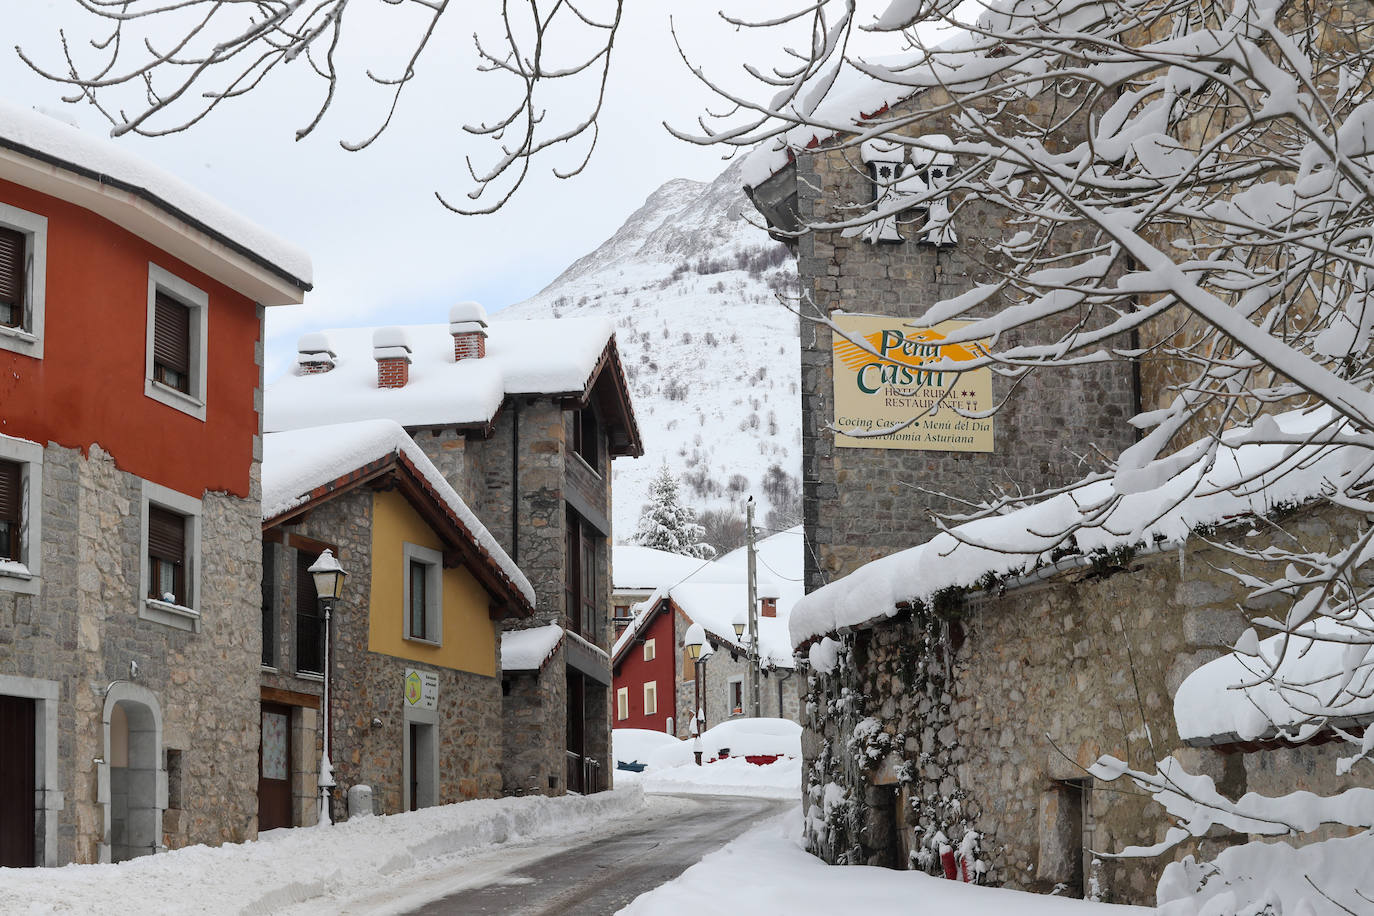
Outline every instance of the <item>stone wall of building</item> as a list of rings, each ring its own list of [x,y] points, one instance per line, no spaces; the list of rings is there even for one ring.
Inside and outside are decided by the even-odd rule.
[[[749,665],[742,653],[732,654],[725,646],[716,649],[702,665],[704,706],[708,728],[730,718],[750,715],[749,690]],[[772,668],[762,672],[759,679],[760,689],[760,714],[765,717],[779,717],[800,721],[800,698],[805,686],[805,678],[789,669]],[[731,702],[730,681],[741,677],[743,708],[739,713],[734,712]],[[779,706],[780,684],[782,704]]]
[[[1113,455],[1136,440],[1125,420],[1136,412],[1135,380],[1130,365],[1114,364],[1032,373],[1013,389],[1006,378],[993,374],[993,402],[1013,394],[994,417],[995,449],[992,453],[837,447],[827,425],[835,420],[831,333],[828,327],[803,319],[801,365],[804,525],[817,553],[806,556],[806,586],[809,591],[872,560],[928,539],[936,533],[930,512],[957,510],[959,505],[925,490],[981,501],[997,486],[1027,492],[1079,478],[1089,471],[1095,447]],[[837,310],[900,317],[919,315],[936,302],[966,292],[975,284],[996,281],[986,244],[1009,234],[1006,213],[981,200],[963,200],[952,219],[960,242],[944,248],[918,242],[923,217],[912,213],[902,230],[907,242],[879,245],[835,231],[810,231],[797,239],[797,263],[805,313]],[[806,224],[851,219],[871,200],[871,186],[857,150],[823,147],[797,155],[795,184],[799,214]],[[994,346],[999,349],[1051,339],[1086,316],[1074,309],[1032,331],[1007,332]],[[940,115],[918,125],[921,133],[955,133]],[[993,314],[1006,301],[994,296],[979,315]],[[907,105],[936,105],[935,92]],[[1083,240],[1073,236],[1059,242],[1068,251]]]
[[[93,445],[88,455],[50,443],[43,451],[41,592],[33,597],[0,590],[0,677],[57,683],[57,779],[63,807],[51,814],[57,819],[55,853],[48,865],[97,862],[108,852],[109,768],[103,721],[107,695],[149,698],[161,727],[156,765],[169,786],[158,843],[168,847],[242,841],[256,836],[257,788],[260,545],[258,464],[252,464],[250,500],[206,492],[202,499],[198,633],[140,617],[140,536],[143,481],[119,469],[110,455]]]
[[[1172,752],[1194,771],[1208,774],[1232,798],[1251,790],[1272,794],[1307,787],[1326,792],[1336,786],[1338,744],[1245,754],[1182,746],[1173,719],[1173,695],[1188,673],[1221,653],[1246,627],[1244,590],[1218,569],[1236,565],[1233,557],[1196,540],[1182,556],[1173,551],[1065,573],[1046,584],[910,610],[841,637],[841,660],[834,673],[812,675],[805,713],[803,741],[807,843],[827,861],[938,869],[929,852],[938,832],[957,847],[968,831],[977,831],[988,883],[1047,892],[1057,885],[1084,881],[1084,848],[1109,852],[1162,840],[1168,824],[1162,809],[1127,785],[1092,782],[1083,769],[1107,753],[1146,771]],[[1164,859],[1104,859],[1095,873],[1104,900],[1151,904]],[[1315,516],[1289,525],[1313,542],[1340,535],[1339,521]],[[1172,855],[1211,854],[1235,837],[1224,835],[1178,848]],[[1364,762],[1354,769],[1354,783],[1374,786],[1374,765]],[[1089,824],[1080,843],[1070,836],[1075,819]],[[1248,603],[1255,614],[1273,610]]]
[[[504,795],[541,794],[561,794],[565,791],[566,707],[566,667],[561,646],[539,671],[507,672],[503,674],[503,749],[501,769]]]

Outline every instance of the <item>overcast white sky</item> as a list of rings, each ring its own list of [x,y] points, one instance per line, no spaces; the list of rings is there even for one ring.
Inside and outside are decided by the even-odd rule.
[[[453,7],[430,62],[425,62],[386,135],[368,151],[350,153],[337,144],[370,132],[378,108],[362,93],[345,97],[312,137],[296,143],[293,133],[308,120],[323,84],[287,72],[183,134],[155,139],[128,137],[119,141],[309,251],[314,263],[315,287],[304,307],[272,310],[269,325],[269,375],[285,366],[299,332],[320,327],[445,321],[449,303],[476,298],[493,311],[536,293],[573,260],[602,242],[658,185],[677,176],[709,181],[725,167],[721,152],[674,141],[660,125],[664,118],[687,127],[709,99],[678,59],[669,35],[667,8],[675,5],[680,29],[721,30],[710,1],[670,4],[653,0],[632,0],[627,7],[596,155],[585,173],[571,181],[551,178],[546,160],[508,208],[493,216],[461,218],[443,209],[432,194],[437,189],[456,199],[467,190],[459,125],[474,118],[474,103],[497,84],[472,76],[460,56],[471,43],[472,24],[460,20],[461,5]],[[93,27],[71,0],[0,0],[5,23],[0,82],[9,100],[59,112],[91,131],[108,132],[108,126],[92,109],[61,104],[62,89],[31,73],[10,49],[17,44],[38,60],[60,64],[59,26],[90,36]],[[369,36],[369,62],[382,67],[393,38],[380,24],[378,37]],[[725,35],[720,41],[700,39],[696,46],[724,56],[721,43],[740,39]]]

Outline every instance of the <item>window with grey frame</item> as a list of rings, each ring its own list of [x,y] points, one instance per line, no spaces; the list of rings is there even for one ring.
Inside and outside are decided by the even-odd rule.
[[[176,605],[189,607],[192,602],[187,590],[186,561],[186,517],[161,506],[148,505],[148,597]]]
[[[410,579],[408,595],[409,601],[409,636],[413,639],[433,641],[435,637],[430,619],[428,587],[429,565],[418,559],[410,558],[408,573]]]

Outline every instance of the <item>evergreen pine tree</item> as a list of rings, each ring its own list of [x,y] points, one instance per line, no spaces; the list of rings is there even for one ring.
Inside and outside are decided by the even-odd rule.
[[[649,486],[649,501],[644,505],[633,541],[639,545],[702,559],[709,559],[715,555],[714,547],[702,542],[704,528],[696,522],[696,511],[680,502],[677,479],[664,463]]]

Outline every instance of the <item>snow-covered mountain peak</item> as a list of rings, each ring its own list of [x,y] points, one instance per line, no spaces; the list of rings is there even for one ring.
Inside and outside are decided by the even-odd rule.
[[[503,310],[500,317],[600,315],[613,321],[647,452],[643,459],[615,461],[615,531],[622,542],[633,533],[653,473],[663,461],[682,478],[684,502],[700,510],[737,505],[751,493],[762,506],[757,520],[763,525],[768,508],[794,503],[800,474],[800,415],[797,317],[779,301],[778,294],[795,287],[795,265],[787,250],[746,219],[751,210],[743,193],[738,162],[709,183],[676,179],[657,188],[609,239],[575,262],[537,296]]]

